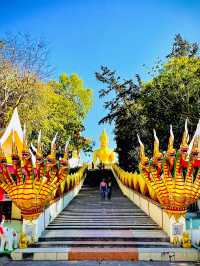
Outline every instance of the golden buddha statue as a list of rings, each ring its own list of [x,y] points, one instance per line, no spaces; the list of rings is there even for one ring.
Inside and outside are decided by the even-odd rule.
[[[108,137],[105,130],[104,129],[100,137],[100,148],[94,151],[93,156],[93,162],[95,165],[98,159],[99,161],[99,163],[106,165],[113,163],[115,160],[115,154],[108,146]]]

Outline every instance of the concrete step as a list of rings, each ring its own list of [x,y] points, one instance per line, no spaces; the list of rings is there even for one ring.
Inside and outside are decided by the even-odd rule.
[[[155,225],[158,229],[159,228],[158,225],[154,224],[148,224],[148,225],[136,223],[135,224],[133,223],[120,223],[108,222],[110,221],[106,222],[95,222],[91,221],[93,222],[68,222],[67,224],[63,222],[64,223],[53,223],[49,225],[50,227],[57,226],[69,226],[67,225],[72,226],[72,225],[77,226],[95,226],[93,225],[98,226],[125,226],[123,227],[128,226],[138,227],[140,226],[145,228],[146,227],[155,227]]]
[[[90,219],[92,220],[68,220],[67,224],[92,224],[90,225],[97,224],[108,224],[119,225],[117,224],[126,225],[142,225],[147,226],[150,225],[156,225],[155,223],[151,222],[149,222],[148,225],[147,225],[147,221],[146,223],[145,219],[139,220],[138,219],[136,220],[120,221],[116,220],[94,220]],[[52,221],[51,225],[54,224],[58,225],[61,224],[61,225],[66,224],[66,221],[62,220],[57,220],[53,222]]]
[[[49,226],[45,229],[48,230],[55,230],[72,229],[81,229],[100,230],[104,229],[113,230],[127,230],[131,229],[138,230],[136,229],[140,230],[142,229],[149,230],[157,230],[158,228],[158,226],[152,227],[154,226],[149,227],[135,226],[121,226],[105,225],[106,226],[100,225],[85,225],[81,226],[77,225],[78,226],[72,225],[68,225],[66,226]]]
[[[129,247],[117,247],[113,248],[107,247],[97,247],[93,248],[89,247],[74,247],[68,248],[56,247],[44,248],[36,248],[18,249],[12,252],[11,256],[13,260],[34,260],[45,261],[49,260],[60,261],[76,261],[85,260],[83,261],[91,260],[100,261],[104,260],[108,260],[119,261],[117,260],[126,261],[149,261],[154,261],[187,262],[196,262],[198,259],[198,251],[194,249],[175,248],[167,247],[155,248],[149,247],[145,248]]]
[[[52,247],[114,247],[148,247],[174,247],[168,242],[152,242],[154,241],[147,242],[127,241],[112,241],[109,240],[105,241],[53,241],[45,242],[40,241],[40,242],[33,245],[32,247],[41,247],[46,248],[51,246]]]
[[[169,237],[161,230],[153,230],[153,235],[151,230],[111,230],[106,229],[102,230],[77,229],[76,230],[70,229],[65,229],[67,230],[61,229],[63,230],[45,230],[45,231],[39,239],[39,243],[41,241],[67,241],[78,240],[83,241],[83,240],[87,241],[92,240],[109,240],[114,241],[118,240],[123,241],[131,241],[148,242],[152,241],[165,242],[169,242]]]
[[[76,221],[78,222],[72,221],[68,221],[67,225],[65,222],[55,222],[50,224],[49,226],[57,226],[62,225],[60,226],[71,225],[99,225],[97,226],[106,225],[111,225],[115,226],[119,225],[130,226],[144,226],[142,227],[149,226],[155,226],[159,227],[155,224],[154,223],[150,223],[147,225],[144,223],[140,223],[137,221],[131,222],[133,221],[127,222],[129,221],[122,223],[124,222],[104,221]]]
[[[143,212],[144,213],[136,212],[138,213],[122,212],[108,212],[107,210],[103,210],[100,212],[101,211],[95,213],[94,211],[92,212],[83,212],[85,213],[77,212],[68,212],[58,216],[59,217],[67,217],[65,218],[71,217],[78,218],[76,217],[81,217],[85,218],[90,217],[106,217],[115,218],[120,217],[124,218],[133,217],[131,218],[140,217],[149,217]]]
[[[123,215],[111,215],[103,214],[105,215],[100,214],[88,215],[84,215],[79,214],[75,215],[70,215],[60,216],[60,215],[55,218],[55,220],[65,220],[69,219],[74,220],[80,220],[78,219],[85,220],[92,220],[90,219],[97,220],[120,220],[124,221],[129,220],[134,220],[141,217],[142,218],[149,218],[146,214],[132,215],[133,216]]]
[[[70,216],[65,218],[63,217],[59,217],[55,218],[54,222],[60,223],[64,222],[64,223],[69,221],[74,222],[94,222],[112,222],[130,223],[143,223],[145,224],[147,222],[151,224],[155,224],[154,222],[150,222],[149,219],[149,217],[143,216],[131,218],[123,218],[117,217],[119,218],[114,217],[110,218],[111,217],[103,217],[105,218],[97,217],[86,218],[81,219],[81,217],[77,217],[77,218],[72,217],[72,219]]]
[[[116,213],[114,214],[125,213],[129,214],[128,213],[132,214],[139,213],[144,213],[139,210],[128,209],[124,208],[123,209],[118,208],[114,209],[108,207],[110,206],[106,207],[104,206],[103,208],[101,205],[101,208],[95,208],[85,209],[84,213],[86,214],[84,215],[91,213],[97,213],[106,211],[111,214]],[[67,213],[83,213],[83,205],[82,208],[75,209],[71,209],[69,208],[66,212]],[[63,214],[65,214],[65,210],[64,212],[63,210]]]

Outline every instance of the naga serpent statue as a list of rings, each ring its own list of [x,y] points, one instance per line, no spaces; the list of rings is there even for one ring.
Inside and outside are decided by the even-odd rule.
[[[79,183],[84,173],[86,167],[80,170],[73,175],[68,175],[68,159],[67,144],[65,148],[64,157],[59,160],[61,161],[56,161],[56,135],[51,144],[51,153],[45,159],[42,154],[41,141],[41,132],[39,133],[36,157],[36,162],[35,169],[32,163],[31,155],[27,143],[26,135],[24,131],[23,148],[21,156],[19,154],[13,137],[12,148],[12,171],[8,165],[5,155],[0,145],[0,187],[4,189],[10,198],[21,211],[23,218],[29,220],[33,220],[39,217],[40,214],[44,209],[46,205],[50,204],[68,190]]]
[[[152,158],[150,160],[145,154],[144,144],[141,141],[139,135],[138,137],[140,148],[139,156],[140,160],[139,165],[140,173],[128,173],[116,165],[113,165],[113,169],[123,184],[138,191],[154,200],[159,202],[169,215],[173,215],[176,218],[186,213],[188,206],[197,201],[200,195],[200,163],[199,154],[200,156],[199,145],[200,140],[199,136],[195,136],[191,152],[188,155],[188,139],[187,120],[186,120],[184,133],[182,138],[182,142],[179,150],[175,150],[173,146],[174,142],[174,137],[171,125],[170,127],[170,134],[168,148],[165,153],[161,153],[159,149],[159,141],[154,129],[154,149]],[[145,183],[149,191],[144,191],[144,183]]]

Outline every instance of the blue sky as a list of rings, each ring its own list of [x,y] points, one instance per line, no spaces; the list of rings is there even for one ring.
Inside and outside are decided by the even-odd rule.
[[[17,32],[21,31],[30,33],[35,37],[44,37],[50,43],[51,55],[51,62],[55,67],[55,74],[53,78],[58,77],[60,73],[65,72],[69,74],[76,72],[84,80],[87,87],[93,88],[94,92],[94,105],[85,122],[86,130],[85,135],[93,137],[98,147],[98,137],[104,127],[110,135],[110,146],[114,147],[115,144],[113,140],[112,127],[108,125],[102,126],[98,126],[98,121],[105,115],[105,111],[102,106],[103,102],[98,97],[98,91],[101,86],[95,79],[94,72],[98,70],[101,65],[106,65],[115,70],[124,78],[132,77],[137,73],[141,74],[143,78],[147,78],[144,67],[141,66],[145,63],[150,68],[155,62],[157,57],[163,58],[168,53],[175,34],[180,32],[187,40],[200,42],[200,21],[199,17],[200,5],[200,1],[185,0],[162,0],[157,1],[153,0],[142,0],[138,1],[134,0],[45,0],[14,0],[10,1],[4,0],[0,0],[0,35],[3,36],[5,32]]]

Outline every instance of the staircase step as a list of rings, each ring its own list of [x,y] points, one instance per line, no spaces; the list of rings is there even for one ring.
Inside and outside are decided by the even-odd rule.
[[[86,229],[95,230],[93,229],[100,230],[104,229],[113,230],[127,230],[132,229],[139,230],[143,229],[148,230],[157,230],[158,228],[158,226],[152,227],[147,227],[137,226],[139,227],[133,226],[114,226],[110,225],[104,226],[99,225],[101,226],[93,225],[95,226],[87,225],[83,226],[67,225],[68,226],[63,226],[47,227],[46,230],[55,230],[72,229]]]
[[[79,260],[79,259],[108,258],[113,256],[116,258],[130,258],[134,259],[134,253],[136,248],[171,248],[169,238],[152,219],[137,206],[131,202],[117,189],[113,189],[112,200],[101,200],[99,190],[95,188],[83,187],[79,194],[47,227],[40,237],[38,242],[33,246],[37,249],[44,248],[53,248],[57,249],[67,248],[71,249],[69,258]]]
[[[98,241],[94,240],[96,241],[48,241],[50,242],[43,241],[45,242],[40,241],[40,242],[33,245],[33,247],[41,247],[45,248],[50,246],[53,247],[148,247],[172,247],[172,245],[168,242],[154,242],[152,241],[148,242],[126,241],[109,241],[111,240],[105,241]]]
[[[66,225],[73,226],[73,225],[80,226],[95,226],[93,225],[98,226],[131,226],[140,227],[138,226],[145,227],[153,227],[157,226],[158,228],[158,225],[154,224],[150,224],[146,225],[144,224],[124,223],[115,223],[111,222],[107,221],[109,222],[97,222],[99,223],[95,222],[68,222],[67,224],[63,222],[64,223],[54,223],[49,225],[50,227],[57,226],[68,226]]]
[[[140,241],[147,242],[154,241],[165,242],[169,241],[169,237],[161,230],[155,230],[153,231],[153,235],[151,230],[113,230],[90,230],[80,229],[75,230],[69,229],[65,230],[61,229],[63,230],[46,230],[43,234],[39,239],[39,241],[56,241],[54,240],[63,241],[81,240],[79,241],[87,240],[85,241],[94,240],[109,240],[116,241],[114,240],[127,241]]]
[[[81,217],[85,218],[90,217],[96,218],[100,217],[104,218],[108,217],[109,218],[122,217],[126,218],[145,217],[149,217],[144,213],[137,213],[121,212],[121,213],[119,212],[113,213],[105,210],[101,212],[97,212],[94,217],[94,213],[88,213],[84,212],[80,213],[67,213],[63,214],[63,213],[58,216],[59,217],[67,218],[70,217],[74,218]]]
[[[197,262],[198,258],[198,251],[192,248],[191,249],[177,248],[165,247],[157,248],[149,247],[145,248],[129,247],[114,247],[116,248],[108,247],[70,247],[72,248],[54,247],[45,248],[35,247],[37,248],[18,249],[12,252],[11,256],[13,260],[34,260],[45,261],[49,260],[60,261],[76,261],[85,260],[83,261],[94,260],[100,262],[104,260],[105,262],[108,260],[117,261],[121,260],[122,261],[147,261],[139,263],[151,265],[153,264],[148,261],[158,261],[155,265],[160,265],[160,261],[166,261],[163,265],[168,265],[167,261],[169,262],[173,261],[178,262],[182,261],[186,262]],[[187,263],[171,263],[174,265],[182,265]],[[80,265],[86,265],[85,263]],[[189,265],[192,263],[190,263],[186,265]]]
[[[103,224],[118,225],[118,224],[125,225],[144,225],[144,226],[146,225],[144,221],[141,222],[141,224],[138,220],[134,221],[127,221],[125,222],[121,221],[119,222],[115,220],[116,221],[112,220],[114,221],[106,220],[108,221],[104,220],[105,221],[101,220],[95,221],[96,220],[84,221],[80,220],[76,221],[72,220],[73,221],[68,220],[67,224],[91,224],[91,225],[95,224],[99,225]],[[57,224],[55,225],[62,224],[66,224],[66,222],[64,221],[55,221],[49,225]],[[151,225],[149,226],[153,225],[157,225],[154,223],[150,223],[146,226]]]

